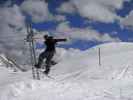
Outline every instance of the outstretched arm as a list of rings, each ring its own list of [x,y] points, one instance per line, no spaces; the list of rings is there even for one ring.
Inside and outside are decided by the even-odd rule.
[[[64,40],[64,42],[68,40],[66,39],[54,39],[56,43],[57,42],[63,42]]]

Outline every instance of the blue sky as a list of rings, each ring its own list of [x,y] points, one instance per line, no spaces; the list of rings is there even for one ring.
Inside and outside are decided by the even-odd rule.
[[[106,33],[105,32],[112,34],[112,32],[116,31],[117,32],[118,32],[117,36],[123,41],[127,42],[129,38],[129,37],[133,37],[132,31],[125,28],[126,29],[121,29],[119,24],[117,22],[113,23],[106,23],[96,22],[88,23],[84,24],[84,22],[86,19],[82,17],[78,14],[63,14],[67,16],[67,20],[69,21],[72,27],[76,27],[83,28],[90,26],[99,31],[100,32]],[[71,46],[67,46],[68,48],[72,46],[73,47],[75,48],[86,49],[89,47],[99,44],[98,42],[87,41],[83,41],[79,40],[81,41],[75,41],[74,44],[69,45]],[[121,16],[126,16],[133,8],[133,1],[132,1],[128,3],[125,3],[123,8],[122,9],[117,11],[117,13]],[[38,27],[35,27],[42,30],[44,29],[48,29],[57,27],[56,26],[56,23],[54,22],[48,22],[48,24],[47,22],[45,26],[45,23],[38,24],[34,25]],[[54,0],[49,3],[49,7],[50,11],[55,13],[56,14],[55,8],[59,6],[63,0],[59,0],[59,2],[58,2],[55,0]]]
[[[61,15],[66,17],[65,21],[69,22],[69,26],[72,28],[85,29],[89,27],[91,27],[91,29],[95,30],[101,34],[107,33],[108,34],[112,37],[116,37],[120,39],[121,41],[125,42],[132,41],[133,35],[133,31],[131,29],[125,28],[127,27],[122,28],[119,21],[117,20],[113,21],[115,22],[110,22],[106,23],[106,22],[97,21],[86,18],[77,12],[71,13],[62,12],[58,12],[56,9],[60,7],[64,2],[68,1],[70,0],[49,0],[48,3],[48,8],[49,12],[53,15]],[[75,39],[73,43],[69,44],[60,45],[61,47],[70,48],[77,48],[83,50],[87,49],[91,47],[104,42],[99,41],[95,41],[79,39]],[[26,16],[26,20],[27,20],[33,23],[33,28],[43,31],[56,30],[57,26],[62,22],[54,20],[50,21],[44,21],[37,23],[36,23],[32,21],[30,16]],[[115,10],[115,13],[119,16],[123,17],[123,18],[129,15],[129,14],[133,9],[133,0],[130,0],[130,2],[124,2],[123,8]],[[23,0],[12,0],[12,5],[17,4],[19,6],[25,1]],[[5,0],[2,0],[0,2],[2,6],[5,2]]]

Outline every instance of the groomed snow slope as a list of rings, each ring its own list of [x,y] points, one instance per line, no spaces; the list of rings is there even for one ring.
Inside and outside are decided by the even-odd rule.
[[[133,63],[133,44],[131,43],[109,43],[101,45],[100,45],[90,49],[86,51],[72,50],[67,51],[60,49],[59,50],[60,55],[57,54],[60,61],[60,63],[52,67],[52,69],[50,75],[55,78],[55,80],[45,77],[40,81],[30,79],[31,77],[31,72],[22,72],[11,74],[10,71],[5,71],[8,70],[4,68],[0,68],[0,73],[3,72],[4,77],[5,78],[0,80],[0,89],[1,87],[0,96],[0,100],[133,100],[133,71],[132,67]],[[98,65],[98,48],[102,49],[101,50],[101,66]],[[6,81],[4,79],[8,79],[8,82]],[[14,80],[11,83],[10,80]]]

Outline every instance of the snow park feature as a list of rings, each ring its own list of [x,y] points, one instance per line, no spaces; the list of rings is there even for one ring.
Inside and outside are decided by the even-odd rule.
[[[41,79],[40,80],[36,80],[32,79],[32,71],[31,69],[24,72],[18,69],[20,71],[14,72],[12,68],[8,68],[7,69],[5,61],[0,58],[0,100],[133,100],[133,64],[133,60],[132,62],[133,56],[133,44],[131,43],[122,42],[118,43],[106,43],[89,49],[85,51],[81,51],[76,49],[68,49],[68,50],[61,48],[56,48],[58,49],[55,56],[55,60],[57,55],[59,63],[53,66],[49,75],[54,78],[54,79],[46,77],[42,74],[40,74]],[[101,64],[99,67],[99,47],[100,49],[101,60]],[[3,54],[1,54],[3,57],[4,58]]]

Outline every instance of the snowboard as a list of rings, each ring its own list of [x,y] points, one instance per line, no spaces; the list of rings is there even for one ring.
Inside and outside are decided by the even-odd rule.
[[[39,69],[39,73],[42,75],[44,76],[42,77],[48,77],[46,78],[55,79],[53,77],[48,74],[45,74],[44,71],[46,70],[42,69]]]

